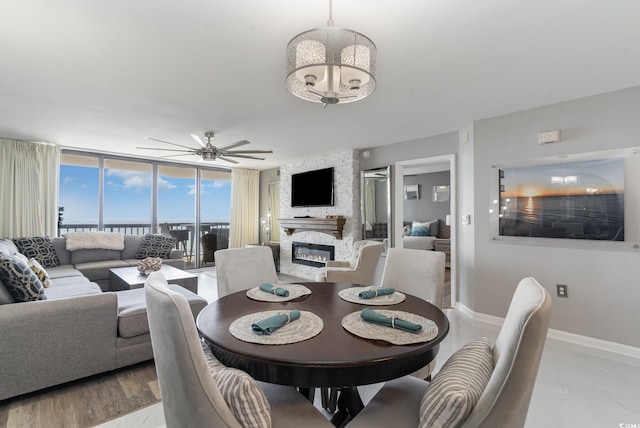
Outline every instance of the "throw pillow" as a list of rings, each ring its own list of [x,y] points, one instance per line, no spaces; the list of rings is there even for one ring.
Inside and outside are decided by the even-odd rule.
[[[414,221],[412,224],[411,229],[410,236],[430,236],[430,222],[420,222]]]
[[[53,243],[50,237],[46,236],[46,237],[20,238],[13,239],[20,252],[28,258],[35,258],[45,267],[52,267],[60,265],[60,261],[54,248]]]
[[[42,283],[45,288],[49,288],[51,284],[50,278],[46,270],[42,266],[35,258],[31,258],[28,262],[28,264],[31,269]]]
[[[141,259],[149,257],[156,257],[167,258],[175,245],[176,241],[173,237],[157,234],[146,234],[143,239],[141,244],[136,254],[136,258]]]
[[[270,406],[262,390],[253,378],[246,373],[240,370],[227,367],[217,360],[207,345],[201,342],[202,347],[209,370],[225,401],[240,424],[245,428],[253,427],[260,428],[271,428],[271,421]]]
[[[0,255],[0,279],[7,289],[15,302],[22,302],[38,300],[46,300],[43,285],[36,275],[22,259],[16,257]]]
[[[429,232],[430,236],[438,237],[439,233],[439,222],[437,219],[430,222],[430,227]]]
[[[487,384],[494,368],[493,352],[488,338],[482,338],[465,345],[450,357],[439,372],[435,375],[426,392],[421,402],[419,428],[436,428],[441,427],[454,428],[459,426],[468,416],[479,399]]]

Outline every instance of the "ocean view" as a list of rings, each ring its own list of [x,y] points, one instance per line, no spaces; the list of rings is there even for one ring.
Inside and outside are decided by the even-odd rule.
[[[598,240],[624,240],[624,194],[569,195],[562,196],[514,197],[501,199],[500,205],[502,208],[500,222],[500,235],[509,236],[531,236]]]

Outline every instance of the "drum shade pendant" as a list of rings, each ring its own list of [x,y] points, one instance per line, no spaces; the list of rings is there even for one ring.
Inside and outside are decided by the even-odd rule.
[[[287,75],[285,83],[286,87],[293,95],[308,101],[326,104],[348,103],[364,99],[376,89],[376,63],[377,49],[373,42],[362,34],[351,30],[334,27],[332,16],[332,2],[329,0],[329,19],[326,27],[306,31],[294,37],[287,45]]]

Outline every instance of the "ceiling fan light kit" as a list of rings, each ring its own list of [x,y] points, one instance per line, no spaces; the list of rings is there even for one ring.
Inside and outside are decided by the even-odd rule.
[[[284,86],[295,96],[308,101],[325,104],[349,103],[363,99],[372,93],[376,87],[376,66],[377,50],[375,45],[367,36],[354,31],[333,26],[332,11],[332,4],[329,0],[329,19],[326,27],[306,31],[294,37],[287,45],[287,75]]]

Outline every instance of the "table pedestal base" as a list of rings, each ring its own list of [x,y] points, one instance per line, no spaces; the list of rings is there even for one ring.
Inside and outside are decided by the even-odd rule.
[[[337,402],[337,413],[332,417],[331,422],[333,425],[339,428],[345,427],[349,421],[357,415],[364,407],[364,405],[360,397],[357,387],[339,388],[339,396]]]

